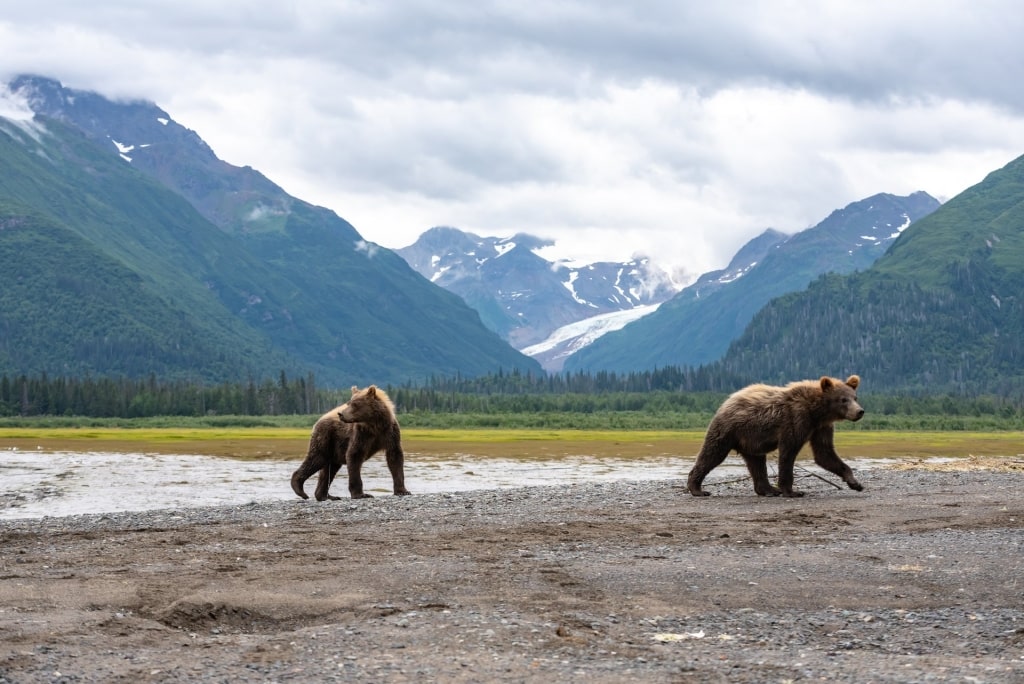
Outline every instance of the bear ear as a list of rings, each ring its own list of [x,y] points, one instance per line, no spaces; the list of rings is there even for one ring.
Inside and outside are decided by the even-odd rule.
[[[846,381],[847,385],[856,390],[859,386],[860,380],[859,376],[855,375],[850,375]]]
[[[376,395],[376,391],[377,389],[375,385],[371,385],[367,388],[366,393],[366,395],[370,397],[375,397]]]
[[[820,379],[820,386],[822,391],[826,391],[830,390],[833,386],[833,379],[827,376],[822,376]]]
[[[358,392],[359,391],[357,386],[353,385],[351,388],[351,392],[352,396],[355,396]]]

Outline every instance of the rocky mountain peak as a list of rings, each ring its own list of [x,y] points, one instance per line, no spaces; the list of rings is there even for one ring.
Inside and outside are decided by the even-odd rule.
[[[599,315],[657,305],[677,292],[678,288],[669,274],[642,256],[623,263],[603,262],[581,265],[549,261],[538,254],[538,250],[553,243],[548,239],[522,232],[506,237],[485,237],[446,226],[427,229],[413,245],[396,250],[416,270],[430,280],[458,294],[478,311],[486,324],[520,349],[544,340],[560,327]]]

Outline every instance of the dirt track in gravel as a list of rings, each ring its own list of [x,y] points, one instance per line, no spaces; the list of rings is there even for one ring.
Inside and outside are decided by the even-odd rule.
[[[708,485],[714,496],[695,500],[676,481],[607,483],[318,503],[297,500],[223,507],[0,522],[0,682],[73,681],[627,681],[951,681],[1024,681],[1024,471],[998,460],[952,471],[874,469],[859,474],[867,490],[859,494],[807,477],[798,484],[809,493],[804,499],[757,498],[747,482]]]

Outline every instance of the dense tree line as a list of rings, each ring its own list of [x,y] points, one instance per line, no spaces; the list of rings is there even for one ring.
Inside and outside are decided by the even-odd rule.
[[[305,414],[325,411],[336,403],[335,398],[317,390],[312,373],[305,378],[288,379],[282,371],[276,381],[268,379],[257,384],[253,379],[245,383],[211,385],[181,380],[161,381],[152,375],[145,379],[94,377],[74,378],[63,377],[51,378],[44,374],[38,377],[0,377],[0,416],[81,416],[131,418],[163,416],[242,415],[272,415]]]
[[[632,373],[568,373],[548,375],[517,371],[501,372],[473,378],[433,377],[424,383],[385,387],[400,413],[435,413],[499,415],[541,413],[590,414],[625,412],[656,414],[712,414],[727,393],[747,383],[739,378],[730,378],[705,369],[668,368]],[[276,379],[212,385],[181,380],[161,381],[152,375],[144,379],[97,377],[0,377],[0,416],[80,416],[102,418],[146,418],[160,416],[271,416],[320,414],[345,401],[350,390],[319,388],[313,375],[289,379],[282,370]],[[875,415],[995,416],[1004,419],[1024,418],[1024,401],[1020,396],[892,395],[866,391],[861,399]]]

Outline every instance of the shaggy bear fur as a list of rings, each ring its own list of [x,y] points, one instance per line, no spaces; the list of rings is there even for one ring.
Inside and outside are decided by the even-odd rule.
[[[804,493],[793,489],[794,463],[803,445],[810,441],[815,461],[819,466],[841,477],[851,489],[860,491],[864,488],[855,478],[850,468],[840,459],[833,446],[833,423],[843,420],[857,421],[866,413],[857,401],[858,376],[852,375],[845,382],[830,377],[791,383],[784,387],[755,384],[735,392],[722,404],[709,425],[702,448],[688,477],[687,488],[694,497],[709,495],[701,488],[705,477],[734,450],[742,456],[750,473],[757,495],[797,497]],[[767,454],[775,449],[779,450],[778,465],[778,487],[772,486],[768,479],[766,461]]]
[[[315,494],[316,501],[341,498],[328,494],[329,487],[342,464],[347,465],[350,495],[353,499],[373,497],[364,492],[361,471],[362,464],[377,452],[384,451],[393,480],[394,495],[408,495],[404,480],[404,454],[401,446],[399,426],[392,403],[386,393],[375,386],[371,385],[362,391],[353,385],[351,399],[346,403],[324,414],[313,427],[306,458],[292,476],[291,485],[294,492],[302,498],[308,498],[303,487],[305,481],[315,473],[320,472]]]

